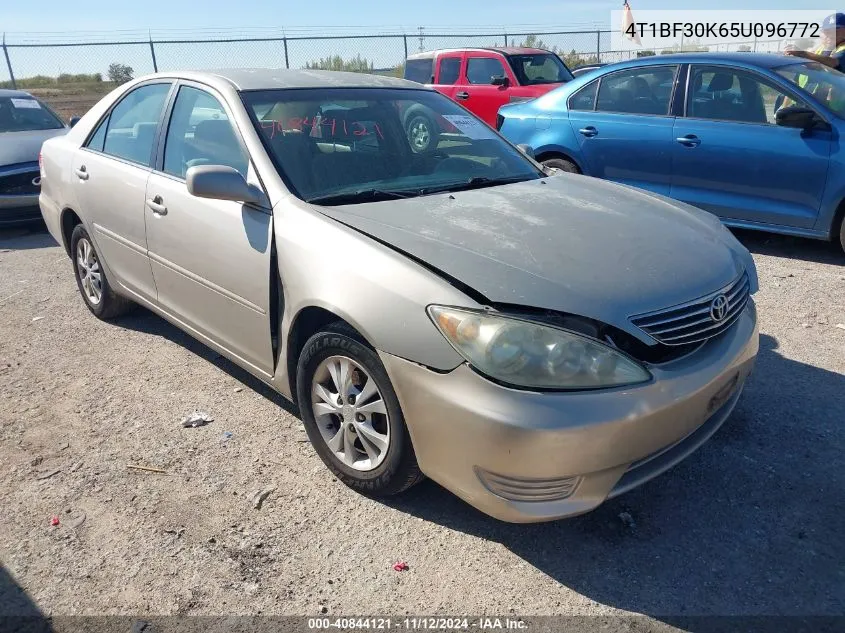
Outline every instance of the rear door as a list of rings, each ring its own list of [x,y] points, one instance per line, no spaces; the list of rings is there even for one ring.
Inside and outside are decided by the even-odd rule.
[[[75,195],[92,237],[115,282],[150,301],[156,301],[156,290],[149,262],[145,229],[144,193],[151,168],[154,146],[172,82],[154,82],[140,85],[126,94],[101,121],[84,145],[73,157],[71,176]]]
[[[725,218],[746,221],[804,228],[813,228],[818,215],[826,181],[833,138],[831,132],[819,130],[807,132],[797,129],[778,126],[775,121],[776,106],[786,99],[808,106],[791,90],[757,73],[729,66],[691,65],[685,116],[677,119],[674,126],[674,162],[671,195]]]
[[[202,339],[210,340],[253,369],[268,377],[273,373],[270,315],[270,282],[272,238],[272,210],[238,202],[198,198],[188,192],[185,180],[187,169],[200,165],[222,165],[234,168],[250,181],[260,186],[239,133],[222,98],[210,89],[199,84],[181,82],[171,109],[168,127],[146,190],[146,218],[149,255],[160,304],[169,314]]]
[[[678,65],[649,65],[620,71],[604,75],[571,97],[569,103],[569,119],[585,162],[584,169],[590,175],[668,195],[671,187],[673,140],[672,96],[679,69]]]
[[[479,51],[468,51],[466,55],[465,70],[455,94],[456,100],[490,125],[495,126],[498,109],[503,105],[509,102],[509,86],[515,85],[516,81],[511,69],[504,56],[498,53]],[[492,84],[493,78],[507,78],[507,85],[496,85]]]

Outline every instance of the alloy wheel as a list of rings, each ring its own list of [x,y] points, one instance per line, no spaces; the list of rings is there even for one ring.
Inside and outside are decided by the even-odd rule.
[[[367,471],[375,469],[385,460],[390,444],[390,428],[386,405],[375,381],[357,362],[345,356],[331,356],[322,361],[315,371],[312,383],[312,411],[322,438],[336,457],[345,465],[359,471]]]
[[[78,274],[85,298],[92,305],[98,305],[102,299],[102,273],[100,265],[96,252],[88,239],[84,237],[78,240],[76,251],[76,255]]]

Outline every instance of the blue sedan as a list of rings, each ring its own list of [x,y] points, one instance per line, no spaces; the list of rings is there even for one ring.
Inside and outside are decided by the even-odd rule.
[[[528,145],[538,160],[548,166],[639,187],[686,202],[716,214],[729,226],[758,229],[845,243],[845,146],[845,74],[797,57],[747,53],[690,53],[651,57],[607,66],[589,73],[533,101],[502,106],[496,126],[512,143]]]

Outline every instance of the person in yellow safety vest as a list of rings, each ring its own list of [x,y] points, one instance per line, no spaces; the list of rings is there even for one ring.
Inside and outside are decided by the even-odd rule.
[[[841,72],[845,72],[845,13],[836,13],[825,18],[822,24],[822,45],[813,52],[798,50],[792,50],[784,51],[786,55],[801,57],[808,60],[818,62]],[[808,80],[808,76],[801,76],[799,80],[799,86],[804,87]]]

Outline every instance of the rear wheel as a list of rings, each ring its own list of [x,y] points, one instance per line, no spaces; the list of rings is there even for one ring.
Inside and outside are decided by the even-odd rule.
[[[127,299],[115,293],[111,288],[101,264],[100,258],[87,231],[81,223],[74,228],[71,238],[71,250],[73,266],[78,287],[87,307],[97,317],[104,320],[116,317],[130,310],[134,304]]]
[[[839,233],[839,240],[840,246],[844,252],[845,250],[845,217],[844,215],[840,222]]]
[[[568,159],[560,157],[547,159],[542,161],[543,166],[559,169],[568,173],[581,174],[581,171],[575,163]]]
[[[380,359],[356,332],[343,323],[337,323],[314,335],[306,343],[300,356],[297,371],[297,397],[306,432],[318,455],[339,480],[361,493],[380,496],[392,495],[403,491],[422,479],[398,399]]]

